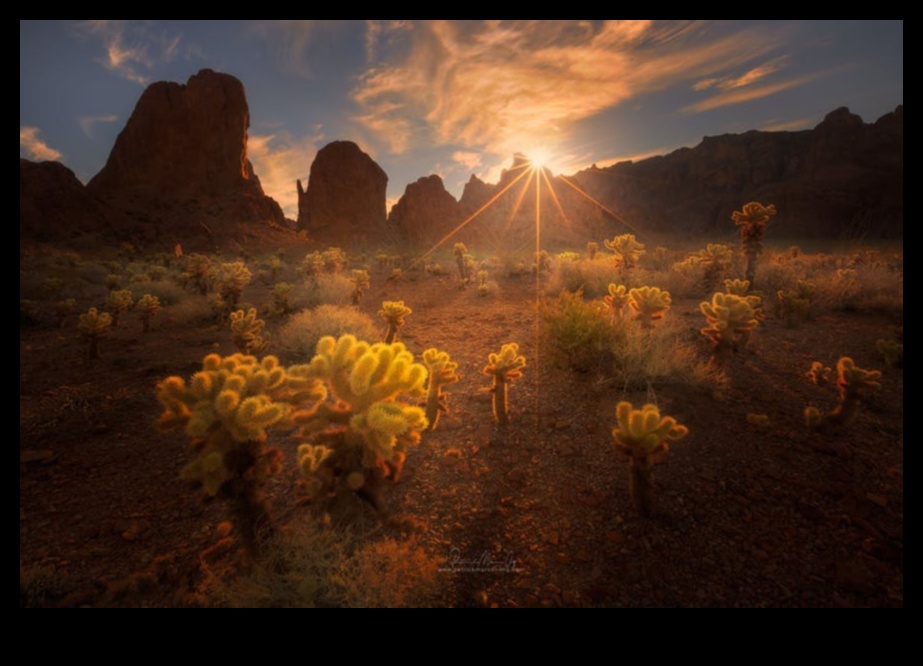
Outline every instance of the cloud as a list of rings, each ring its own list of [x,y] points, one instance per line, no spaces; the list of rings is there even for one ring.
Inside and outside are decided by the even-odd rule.
[[[793,131],[812,128],[818,122],[816,118],[812,117],[806,117],[788,121],[774,121],[760,128],[764,131]]]
[[[744,103],[772,95],[782,91],[803,85],[820,77],[822,74],[815,73],[771,84],[753,87],[731,89],[727,92],[721,93],[702,101],[687,106],[682,109],[682,113],[697,113],[734,104]]]
[[[413,25],[409,21],[401,20],[366,20],[366,38],[365,42],[366,54],[366,61],[370,63],[375,59],[376,53],[379,43],[383,37],[387,37],[394,33],[413,29]]]
[[[751,68],[743,74],[739,76],[710,77],[696,82],[692,87],[694,91],[701,91],[713,88],[728,90],[748,86],[778,71],[787,65],[787,58],[779,57],[758,66]]]
[[[32,159],[41,160],[58,160],[63,156],[60,152],[52,148],[41,139],[38,136],[40,129],[36,127],[24,126],[20,126],[20,146]]]
[[[390,50],[399,53],[364,72],[352,94],[360,110],[355,119],[395,153],[404,152],[419,144],[454,145],[505,156],[537,144],[554,153],[567,138],[571,125],[640,95],[690,80],[712,78],[731,67],[741,67],[765,55],[775,46],[769,34],[745,29],[732,34],[714,36],[698,22],[662,23],[651,21],[434,21],[417,23],[394,38],[402,41]]]
[[[320,144],[324,139],[323,133],[295,138],[286,133],[264,135],[250,135],[248,141],[248,156],[265,192],[279,203],[288,218],[296,219],[298,214],[296,180],[301,179],[306,186],[312,162]]]
[[[107,69],[124,78],[146,86],[151,80],[150,75],[157,64],[172,62],[179,54],[183,37],[156,31],[152,22],[146,21],[104,20],[91,20],[78,23],[76,29],[78,34],[101,41],[106,55],[94,59]]]
[[[94,134],[95,126],[99,123],[110,123],[118,121],[118,116],[113,114],[108,115],[94,116],[82,116],[78,118],[78,124],[85,135],[90,138],[95,138]]]
[[[348,23],[341,20],[261,20],[252,23],[252,31],[266,43],[281,67],[286,71],[308,79],[313,78],[313,63],[322,62],[311,51],[318,43],[323,44],[326,37],[338,36],[340,30]]]
[[[452,155],[452,160],[463,166],[469,170],[474,170],[481,166],[481,154],[476,152],[466,151],[455,151]]]

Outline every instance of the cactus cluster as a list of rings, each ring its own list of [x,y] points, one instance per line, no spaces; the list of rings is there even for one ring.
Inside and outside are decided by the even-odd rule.
[[[489,354],[488,363],[483,369],[483,374],[494,379],[490,388],[492,394],[493,412],[495,420],[502,428],[509,424],[508,384],[522,376],[522,370],[526,364],[524,356],[519,355],[519,348],[518,343],[510,343],[502,346],[499,354],[495,353]]]
[[[88,342],[88,359],[95,360],[99,358],[99,341],[101,337],[107,334],[112,326],[112,317],[106,312],[101,313],[95,308],[91,308],[85,313],[80,315],[78,319],[78,329],[82,337],[86,338]]]
[[[612,432],[614,449],[630,458],[629,489],[634,506],[642,515],[649,516],[653,511],[653,468],[669,451],[668,441],[678,441],[688,434],[688,428],[678,424],[674,418],[661,416],[658,407],[652,404],[646,404],[639,410],[635,410],[630,402],[622,401],[616,407],[617,426]]]
[[[428,430],[434,430],[441,412],[448,413],[447,394],[443,392],[442,386],[456,382],[460,379],[456,372],[458,364],[450,359],[449,355],[434,348],[430,348],[423,352],[423,360],[428,370],[427,391],[425,414],[428,424]]]
[[[307,376],[323,381],[333,401],[321,402],[313,409],[294,416],[295,422],[302,426],[301,436],[307,441],[298,448],[299,463],[307,477],[306,488],[308,494],[314,496],[324,490],[335,490],[340,482],[379,508],[378,488],[382,480],[399,476],[409,447],[419,442],[421,432],[429,425],[423,410],[411,401],[423,397],[427,368],[414,362],[413,355],[400,343],[387,344],[359,342],[353,335],[344,335],[338,339],[328,336],[320,339],[315,356],[308,367]]]
[[[233,343],[240,353],[245,354],[257,353],[263,350],[268,343],[269,335],[262,330],[266,322],[258,317],[256,308],[249,308],[246,312],[238,310],[230,314],[230,327]]]
[[[753,330],[759,324],[752,302],[746,297],[718,292],[714,294],[711,302],[701,302],[700,308],[709,325],[700,332],[714,344],[713,363],[724,364],[730,351],[738,351],[746,346]]]
[[[405,306],[403,301],[384,301],[378,314],[389,326],[385,341],[386,345],[394,342],[397,335],[404,325],[404,318],[413,312],[409,307]]]
[[[741,211],[732,212],[732,219],[739,229],[742,244],[746,260],[745,277],[753,285],[758,258],[763,249],[762,240],[766,224],[771,216],[775,216],[777,212],[774,205],[764,206],[758,202],[753,201],[744,205]]]
[[[629,291],[629,304],[634,313],[634,319],[641,322],[642,327],[649,329],[653,327],[654,323],[662,318],[671,305],[671,297],[669,292],[656,287],[645,286],[638,288],[634,288]]]
[[[298,407],[324,399],[326,392],[321,382],[308,376],[306,365],[284,369],[275,357],[269,356],[260,361],[252,356],[237,354],[227,357],[211,354],[204,358],[201,371],[195,374],[188,383],[179,376],[169,377],[157,385],[157,396],[164,408],[157,425],[164,431],[183,429],[191,438],[196,457],[182,472],[182,477],[203,487],[208,496],[222,496],[230,500],[245,546],[253,553],[259,548],[261,530],[272,531],[272,521],[262,490],[270,477],[280,470],[281,451],[266,446],[267,430],[276,427],[292,427]]]
[[[870,394],[880,389],[881,372],[876,370],[866,370],[858,367],[851,357],[841,357],[837,363],[837,387],[840,398],[840,402],[835,409],[826,414],[822,414],[818,409],[811,407],[805,408],[805,420],[808,427],[824,431],[835,431],[849,426],[857,416],[861,400]]]

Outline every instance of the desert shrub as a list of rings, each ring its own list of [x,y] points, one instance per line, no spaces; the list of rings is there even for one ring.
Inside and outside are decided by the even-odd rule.
[[[600,298],[608,293],[608,285],[616,280],[617,272],[613,264],[612,255],[597,255],[593,260],[565,261],[555,261],[547,288],[547,294],[556,294],[566,291],[574,293],[581,290],[586,298]]]
[[[811,280],[815,287],[815,300],[819,310],[874,312],[903,312],[903,275],[891,270],[884,264],[880,263],[861,265],[856,268],[850,268],[815,270],[811,272]]]
[[[381,330],[369,316],[350,307],[325,304],[311,310],[307,310],[294,314],[279,330],[276,341],[276,346],[279,356],[287,362],[299,363],[310,361],[315,354],[317,344],[322,337],[329,335],[337,338],[346,334],[353,334],[358,340],[371,341],[380,340]],[[351,286],[350,280],[344,277],[347,284]]]
[[[83,281],[93,285],[101,286],[106,284],[107,277],[110,272],[106,267],[96,262],[85,262],[78,268],[78,274]]]
[[[322,273],[295,286],[290,292],[289,299],[291,307],[297,309],[315,308],[323,304],[338,305],[345,305],[351,303],[351,296],[355,288],[351,279],[341,273]]]
[[[210,297],[202,295],[186,295],[185,297],[164,309],[162,315],[164,319],[180,327],[197,326],[213,323],[215,316]]]
[[[541,341],[544,356],[557,366],[584,372],[595,371],[606,373],[610,372],[614,362],[614,352],[619,338],[624,334],[623,327],[619,326],[603,313],[599,304],[585,301],[580,291],[574,292],[564,291],[555,299],[547,299],[540,304],[541,330]]]
[[[188,293],[174,282],[164,279],[160,280],[135,282],[131,284],[133,293],[150,294],[157,297],[163,306],[173,305],[189,297]]]

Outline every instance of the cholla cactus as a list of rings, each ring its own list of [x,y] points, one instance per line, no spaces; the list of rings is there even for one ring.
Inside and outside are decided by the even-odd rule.
[[[745,298],[754,310],[754,315],[757,320],[763,321],[765,317],[762,308],[762,297],[755,294],[750,294],[750,282],[747,280],[731,279],[725,279],[725,293]]]
[[[506,427],[509,422],[508,399],[508,389],[509,383],[521,377],[522,371],[526,364],[525,358],[519,354],[519,348],[518,343],[510,343],[502,346],[500,354],[490,353],[488,365],[484,367],[483,374],[493,378],[491,389],[493,397],[493,412],[495,420],[501,427]]]
[[[365,289],[370,288],[370,277],[367,270],[353,269],[350,279],[354,286],[351,296],[351,300],[353,305],[358,307]]]
[[[468,253],[468,250],[464,243],[456,242],[453,248],[453,253],[455,257],[460,279],[463,283],[467,283],[469,279],[465,257]]]
[[[218,291],[227,304],[230,309],[236,308],[242,294],[243,289],[249,284],[252,278],[252,274],[243,261],[236,261],[222,264],[217,274]]]
[[[653,327],[653,323],[662,318],[671,305],[671,298],[669,292],[656,287],[645,286],[640,288],[634,288],[629,291],[629,305],[635,313],[634,319],[641,322],[642,326],[649,329]]]
[[[634,268],[641,255],[644,254],[644,245],[638,242],[633,234],[625,234],[614,237],[611,241],[605,239],[604,244],[606,248],[613,252],[617,259],[619,270],[623,275],[628,271]]]
[[[752,331],[759,323],[750,300],[744,297],[719,292],[714,294],[711,302],[702,302],[699,307],[710,325],[700,332],[711,341],[714,346],[713,362],[720,365],[726,361],[729,352],[739,350],[745,347]]]
[[[671,417],[662,417],[657,406],[652,404],[645,404],[641,410],[634,410],[631,403],[622,400],[616,407],[617,426],[612,432],[615,449],[630,458],[629,479],[629,487],[633,504],[639,512],[646,516],[652,515],[653,507],[653,484],[652,473],[655,463],[660,461],[670,450],[666,440],[675,441],[680,440],[688,434],[688,429]]]
[[[425,415],[428,422],[428,430],[434,430],[441,412],[448,412],[447,401],[447,394],[443,392],[442,387],[447,384],[456,383],[460,378],[455,372],[459,364],[452,361],[447,353],[431,348],[423,352],[423,360],[428,370],[426,409]]]
[[[703,282],[707,291],[714,291],[717,287],[719,282],[725,275],[733,260],[733,251],[731,247],[721,244],[707,244],[706,248],[698,251],[690,256],[691,261],[695,264],[702,267],[704,271]]]
[[[617,285],[613,283],[608,285],[608,290],[609,294],[603,299],[610,312],[619,317],[623,314],[625,306],[629,303],[629,297],[626,285]]]
[[[152,318],[162,308],[158,297],[150,294],[144,294],[138,301],[135,306],[135,310],[139,313],[143,327],[143,332],[149,332]]]
[[[479,270],[477,273],[478,284],[477,288],[479,296],[487,296],[489,293],[489,289],[488,282],[489,274],[487,270]]]
[[[813,361],[809,369],[805,374],[806,378],[812,383],[818,386],[823,386],[828,385],[832,371],[831,368],[818,361]]]
[[[107,308],[111,313],[113,327],[118,327],[120,322],[121,315],[132,307],[133,303],[133,296],[131,291],[126,289],[111,291],[107,299]]]
[[[99,352],[98,348],[100,338],[108,333],[112,325],[112,318],[108,313],[104,312],[100,313],[96,308],[90,308],[88,312],[80,315],[78,321],[78,329],[82,337],[85,337],[88,341],[88,359],[95,360],[99,358]]]
[[[811,407],[805,408],[805,419],[808,427],[827,431],[835,431],[848,426],[853,422],[858,412],[861,399],[880,389],[881,372],[876,370],[866,370],[859,368],[850,357],[841,357],[837,363],[837,387],[840,397],[840,403],[834,410],[827,414],[822,414],[818,409]]]
[[[408,401],[422,398],[427,369],[414,361],[413,356],[401,343],[388,344],[359,342],[350,334],[336,339],[328,335],[318,342],[317,353],[309,365],[307,375],[325,383],[334,402],[322,402],[313,409],[294,416],[295,422],[303,426],[302,437],[309,441],[299,447],[299,461],[308,478],[307,487],[309,494],[314,495],[324,489],[334,489],[338,481],[380,509],[378,486],[383,479],[399,477],[409,447],[419,443],[421,431],[428,427],[424,410]],[[320,445],[329,451],[317,450]]]
[[[786,326],[794,327],[811,318],[815,292],[815,284],[798,279],[795,291],[778,290],[775,315],[784,320]]]
[[[753,284],[758,257],[763,251],[762,240],[766,224],[771,216],[775,216],[777,211],[774,205],[765,206],[754,201],[744,205],[741,211],[732,212],[732,219],[739,228],[746,261],[745,278]]]
[[[246,312],[238,310],[230,314],[230,326],[232,337],[232,342],[241,354],[251,354],[263,350],[268,343],[268,334],[263,332],[265,321],[258,318],[256,308],[251,308]]]
[[[347,259],[346,253],[340,247],[330,247],[323,252],[321,256],[324,266],[325,271],[329,273],[339,273],[345,266]]]
[[[403,301],[384,301],[382,304],[382,309],[378,311],[378,316],[385,320],[388,324],[389,328],[385,341],[386,344],[393,343],[397,335],[404,325],[404,317],[412,313],[411,309],[405,306]]]
[[[207,294],[212,267],[210,258],[204,255],[194,253],[184,256],[185,268],[185,272],[184,277],[203,295]]]
[[[551,269],[551,256],[546,250],[542,250],[535,254],[534,262],[532,268],[532,272],[535,274],[548,273]]]
[[[273,286],[272,293],[272,297],[273,301],[272,308],[275,312],[281,315],[285,315],[290,314],[293,310],[289,297],[290,294],[293,289],[293,285],[287,282],[279,282]]]
[[[316,283],[317,275],[324,270],[324,259],[320,252],[315,252],[307,254],[297,272],[307,279],[309,279]]]
[[[157,385],[157,396],[164,408],[157,425],[164,431],[183,429],[191,438],[196,457],[182,472],[183,478],[202,486],[209,496],[222,496],[230,500],[245,546],[253,553],[259,548],[261,529],[272,533],[272,521],[263,493],[266,482],[281,469],[281,451],[266,446],[267,430],[277,427],[292,427],[296,408],[325,399],[326,393],[321,381],[308,377],[307,365],[284,369],[275,357],[269,356],[259,362],[255,357],[239,354],[226,357],[212,354],[205,357],[201,371],[193,375],[189,383],[177,376],[167,378]]]

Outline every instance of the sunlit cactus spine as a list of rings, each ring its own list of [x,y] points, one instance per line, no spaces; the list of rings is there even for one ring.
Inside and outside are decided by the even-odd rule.
[[[294,414],[293,421],[302,426],[301,437],[308,441],[298,449],[303,470],[311,471],[306,486],[309,494],[314,495],[322,489],[335,490],[340,486],[357,493],[377,508],[381,508],[380,485],[385,478],[397,479],[403,466],[408,448],[419,443],[421,433],[428,425],[424,410],[414,403],[423,396],[427,372],[426,366],[414,362],[413,355],[400,343],[386,344],[361,342],[349,334],[336,339],[329,336],[322,338],[317,347],[317,353],[309,365],[307,375],[325,383],[333,402],[322,402],[313,409]],[[320,446],[329,449],[329,453],[316,450]]]
[[[616,258],[619,270],[623,276],[629,271],[634,268],[644,251],[645,246],[637,241],[633,234],[624,234],[615,237],[611,240],[604,240],[604,244],[606,248],[613,252]]]
[[[621,317],[630,300],[627,287],[624,285],[617,285],[612,283],[608,285],[608,295],[603,298],[605,304],[610,312],[616,316]]]
[[[284,369],[275,357],[268,356],[261,361],[250,355],[236,354],[227,357],[211,354],[203,359],[202,370],[194,374],[188,383],[179,376],[168,377],[157,385],[156,394],[164,409],[157,426],[163,431],[181,429],[192,438],[191,445],[197,457],[182,470],[182,477],[201,486],[209,497],[221,496],[229,501],[245,547],[253,554],[258,553],[264,537],[272,537],[273,523],[263,490],[269,479],[281,470],[281,450],[266,446],[268,430],[275,428],[292,428],[296,407],[303,409],[326,397],[323,383],[307,375],[307,365]]]
[[[879,352],[882,356],[886,364],[891,367],[903,367],[903,346],[902,342],[895,340],[879,339],[876,344]]]
[[[115,329],[119,326],[122,314],[128,311],[133,306],[133,296],[131,291],[126,289],[117,290],[111,291],[108,296],[106,306],[112,317],[112,325]]]
[[[396,337],[404,325],[404,318],[413,312],[409,307],[405,306],[403,301],[384,301],[378,314],[389,326],[385,341],[386,345],[394,342]]]
[[[711,302],[701,302],[700,308],[708,323],[708,327],[701,329],[701,333],[710,340],[714,347],[712,362],[720,365],[725,363],[729,354],[745,348],[752,332],[759,323],[752,305],[748,298],[719,292],[714,294]]]
[[[654,497],[653,486],[653,468],[669,451],[668,441],[678,441],[688,434],[688,428],[678,424],[674,418],[661,416],[658,407],[652,404],[646,404],[639,410],[633,410],[631,402],[623,401],[616,406],[617,427],[612,431],[614,449],[629,457],[629,490],[635,508],[644,516],[650,516],[653,512]]]
[[[745,277],[753,286],[758,259],[763,250],[762,241],[766,224],[771,217],[776,215],[777,211],[774,205],[763,206],[760,202],[751,201],[743,206],[742,210],[733,212],[731,218],[739,228],[742,245],[746,259]]]
[[[502,427],[506,427],[509,422],[508,389],[509,384],[522,376],[522,370],[526,364],[525,356],[519,355],[519,343],[510,343],[502,346],[499,354],[495,353],[489,354],[489,363],[483,368],[483,374],[494,379],[491,387],[494,419]]]
[[[88,359],[95,360],[99,358],[99,341],[101,337],[107,334],[112,326],[112,318],[110,314],[106,312],[101,313],[95,308],[91,308],[85,313],[80,315],[78,319],[78,330],[82,337],[86,338],[88,342]]]
[[[442,387],[459,381],[459,376],[455,373],[459,363],[450,360],[449,355],[434,348],[430,348],[423,352],[423,360],[428,370],[427,391],[425,414],[428,424],[428,430],[435,429],[440,413],[448,413],[447,398],[448,394],[444,393]]]
[[[358,307],[361,301],[362,296],[365,290],[370,288],[370,277],[368,271],[359,269],[352,270],[350,279],[354,286],[351,296],[351,301],[353,305]]]
[[[141,319],[143,328],[143,332],[149,332],[151,327],[151,320],[162,308],[160,302],[159,297],[149,294],[144,294],[135,305],[135,309],[138,313]]]
[[[849,426],[856,418],[863,398],[880,389],[881,372],[876,370],[866,370],[858,367],[850,357],[841,357],[837,363],[837,387],[840,398],[840,402],[837,407],[827,414],[822,414],[818,409],[811,407],[805,408],[805,420],[808,427],[824,431],[833,432]]]
[[[251,354],[262,351],[268,343],[268,334],[263,331],[266,322],[259,318],[255,308],[251,308],[246,311],[238,310],[230,314],[230,327],[233,343],[241,354]]]
[[[806,378],[812,383],[818,386],[825,386],[829,383],[832,370],[831,368],[818,361],[813,361],[809,369],[805,374]]]
[[[653,327],[655,321],[661,320],[671,305],[671,297],[669,292],[656,287],[645,286],[638,288],[634,288],[629,291],[629,304],[634,313],[634,319],[640,322],[643,327],[649,329]]]
[[[758,295],[750,293],[750,284],[749,280],[731,279],[724,280],[725,288],[725,293],[732,295],[741,297],[746,299],[753,309],[756,319],[761,321],[765,319],[762,309],[762,297]]]

